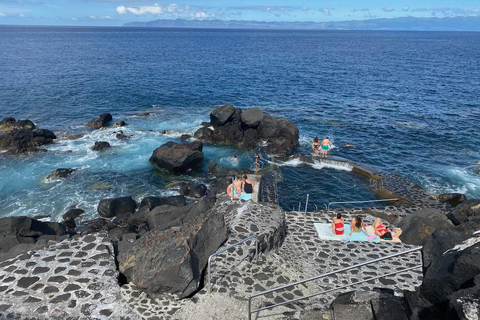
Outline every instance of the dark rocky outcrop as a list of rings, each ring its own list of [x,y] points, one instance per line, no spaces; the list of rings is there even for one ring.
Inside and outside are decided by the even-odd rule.
[[[192,136],[188,134],[183,134],[180,136],[180,140],[182,141],[186,141],[192,138]]]
[[[109,113],[106,113],[102,114],[97,118],[92,119],[91,121],[86,124],[86,127],[96,128],[98,129],[104,127],[106,127],[113,119],[112,115]]]
[[[216,144],[225,144],[239,146],[251,150],[257,148],[261,149],[264,153],[286,156],[290,155],[299,145],[298,139],[299,135],[298,129],[291,121],[284,119],[274,119],[269,114],[265,114],[258,108],[249,109],[243,112],[238,108],[234,108],[232,105],[228,104],[215,109],[210,115],[210,124],[213,129],[206,125],[199,129],[194,135],[196,139],[206,142]],[[265,146],[263,141],[267,141]]]
[[[456,225],[463,223],[476,216],[480,216],[480,199],[470,199],[472,200],[467,200],[461,203],[452,210],[447,216],[448,220],[449,219]]]
[[[52,131],[45,129],[37,129],[33,130],[27,129],[22,129],[18,130],[16,129],[0,136],[0,150],[9,150],[10,153],[15,154],[22,153],[27,151],[31,148],[49,144],[53,143],[53,140],[57,138]]]
[[[197,198],[201,198],[202,197],[206,194],[207,188],[204,184],[201,184],[197,185],[193,186],[195,187],[190,188],[188,195],[191,197]]]
[[[168,205],[180,207],[186,205],[186,201],[184,196],[180,195],[179,196],[161,197],[156,197],[152,196],[146,197],[141,201],[140,207],[146,206],[151,210],[158,206],[164,205]]]
[[[146,223],[147,218],[150,213],[151,209],[146,205],[142,206],[141,206],[139,210],[138,210],[129,217],[128,222],[131,225],[139,226],[142,224]]]
[[[103,199],[98,204],[97,210],[100,216],[105,218],[109,218],[127,213],[131,213],[135,212],[136,207],[136,203],[131,196],[123,197]]]
[[[21,129],[31,130],[35,129],[35,124],[30,120],[15,120],[17,119],[11,117],[7,117],[0,121],[0,131],[9,132],[7,131],[18,130],[23,130]]]
[[[145,112],[141,113],[135,114],[135,116],[140,117],[147,117],[151,115],[152,114],[148,112]]]
[[[56,180],[66,178],[68,177],[78,169],[72,168],[60,168],[58,169],[57,169],[52,172],[45,177],[46,180]]]
[[[124,121],[122,120],[118,122],[113,125],[114,128],[118,127],[122,127],[127,125],[128,124]]]
[[[447,193],[445,194],[441,194],[436,196],[435,198],[439,201],[448,203],[451,207],[454,207],[468,199],[466,197],[464,194],[456,193]]]
[[[62,218],[66,220],[67,219],[71,218],[75,219],[81,215],[85,213],[85,211],[81,209],[75,208],[74,208],[67,210],[64,214],[63,212]]]
[[[123,140],[127,140],[131,137],[126,135],[122,132],[124,131],[119,130],[121,131],[114,132],[116,139]]]
[[[421,209],[404,217],[398,224],[398,227],[402,229],[403,231],[400,238],[405,244],[422,245],[427,238],[436,230],[443,228],[453,228],[452,224],[441,211],[429,208]]]
[[[103,218],[99,218],[97,219],[91,220],[83,222],[82,225],[77,228],[81,235],[85,235],[99,232],[100,231],[108,231],[116,227],[117,226],[108,220]]]
[[[170,205],[164,205],[153,208],[147,218],[146,223],[150,231],[151,230],[155,229],[164,230],[170,228],[174,226],[182,226],[185,221],[189,221],[193,219],[193,217],[197,216],[201,214],[209,209],[209,205],[207,201],[199,201],[199,202],[182,207],[178,207]]]
[[[437,230],[425,243],[422,250],[423,256],[424,278],[419,290],[419,297],[422,305],[418,312],[420,319],[469,319],[464,312],[468,308],[470,313],[474,314],[480,312],[480,242],[478,237],[473,237],[456,227],[454,228]],[[464,304],[468,301],[472,301],[470,306]]]
[[[49,240],[59,241],[74,235],[73,231],[68,229],[65,225],[54,222],[44,222],[33,219],[29,217],[19,216],[21,217],[8,217],[0,219],[0,259],[6,258],[5,254],[11,251],[17,254],[31,250],[35,247],[36,244],[47,244]]]
[[[209,211],[201,210],[209,207],[208,201],[200,201],[196,209],[193,205],[179,208],[164,206],[154,208],[148,218],[161,208],[168,207],[171,213],[184,216],[183,223],[179,224],[177,228],[171,228],[167,230],[155,229],[148,232],[120,253],[118,257],[119,269],[127,278],[131,282],[151,295],[166,293],[176,294],[180,298],[187,297],[199,289],[202,273],[207,263],[209,255],[217,250],[220,245],[226,240],[226,229],[223,214],[209,214]]]
[[[168,142],[155,150],[149,160],[159,168],[163,168],[175,173],[182,173],[192,169],[198,168],[202,164],[204,156],[202,150],[204,145],[200,142],[194,142],[189,144]]]
[[[105,141],[96,141],[94,145],[91,148],[91,150],[96,151],[102,151],[107,149],[111,147],[109,143]]]

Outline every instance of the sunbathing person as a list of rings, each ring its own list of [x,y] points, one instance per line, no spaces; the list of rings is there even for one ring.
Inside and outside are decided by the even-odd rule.
[[[375,234],[381,238],[382,239],[386,239],[391,240],[392,238],[392,234],[388,228],[382,224],[382,222],[380,218],[376,218],[373,225],[374,230]]]
[[[362,230],[363,229],[368,238],[370,235],[366,229],[366,225],[362,219],[361,216],[357,216],[353,218],[351,224],[351,228],[349,236],[351,236],[353,232],[358,233],[360,233]]]
[[[336,217],[333,218],[331,226],[332,232],[336,235],[343,235],[344,233],[344,219],[339,212],[336,216]]]

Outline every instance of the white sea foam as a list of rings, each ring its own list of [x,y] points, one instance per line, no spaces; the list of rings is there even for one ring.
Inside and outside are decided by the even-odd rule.
[[[353,167],[352,166],[345,163],[341,163],[339,162],[338,164],[326,162],[322,162],[320,161],[314,160],[314,164],[310,165],[312,166],[312,168],[321,170],[321,169],[325,168],[329,168],[337,170],[350,171],[352,171]]]

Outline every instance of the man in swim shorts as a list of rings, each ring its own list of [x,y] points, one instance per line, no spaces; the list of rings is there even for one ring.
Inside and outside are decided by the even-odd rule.
[[[321,145],[322,150],[321,151],[321,157],[323,158],[327,158],[328,154],[328,150],[332,145],[329,139],[329,137],[326,137],[326,138],[322,140]]]

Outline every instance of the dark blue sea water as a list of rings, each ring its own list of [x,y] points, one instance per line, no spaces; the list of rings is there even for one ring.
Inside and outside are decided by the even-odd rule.
[[[34,121],[38,127],[54,130],[60,137],[87,132],[85,136],[76,140],[60,139],[48,152],[26,157],[0,159],[0,216],[50,214],[57,220],[65,209],[73,205],[86,209],[90,217],[94,217],[96,204],[104,197],[131,195],[138,200],[147,195],[174,194],[174,190],[164,189],[165,184],[188,177],[164,175],[154,170],[148,159],[154,149],[169,140],[179,141],[180,134],[194,132],[216,106],[229,103],[244,109],[257,106],[276,117],[286,117],[300,128],[301,147],[298,152],[309,153],[313,136],[330,136],[334,145],[331,154],[363,163],[391,173],[395,172],[419,184],[430,193],[461,192],[472,198],[480,198],[479,160],[480,82],[480,33],[445,32],[269,31],[45,27],[24,27],[0,26],[0,119],[9,116]],[[312,202],[321,207],[324,202],[374,199],[368,183],[350,172],[333,168],[287,163],[281,165],[287,181],[279,185],[281,205],[290,209],[307,193],[311,193]],[[123,131],[133,136],[131,140],[119,141],[112,136],[113,129],[102,131],[86,131],[84,123],[104,112],[113,113],[114,121],[125,120],[129,125]],[[240,155],[240,167],[251,165],[253,153],[226,147],[205,146],[206,165],[211,158],[226,166],[233,166],[229,159],[234,154]],[[46,183],[42,178],[58,167],[81,168],[77,174],[62,182]],[[88,149],[96,140],[107,140],[115,147],[102,155]],[[148,118],[132,117],[135,113],[151,111],[156,115]],[[352,150],[341,147],[348,141],[358,147]],[[198,171],[192,179],[202,181],[204,174]],[[158,134],[163,130],[169,130],[167,135]]]

